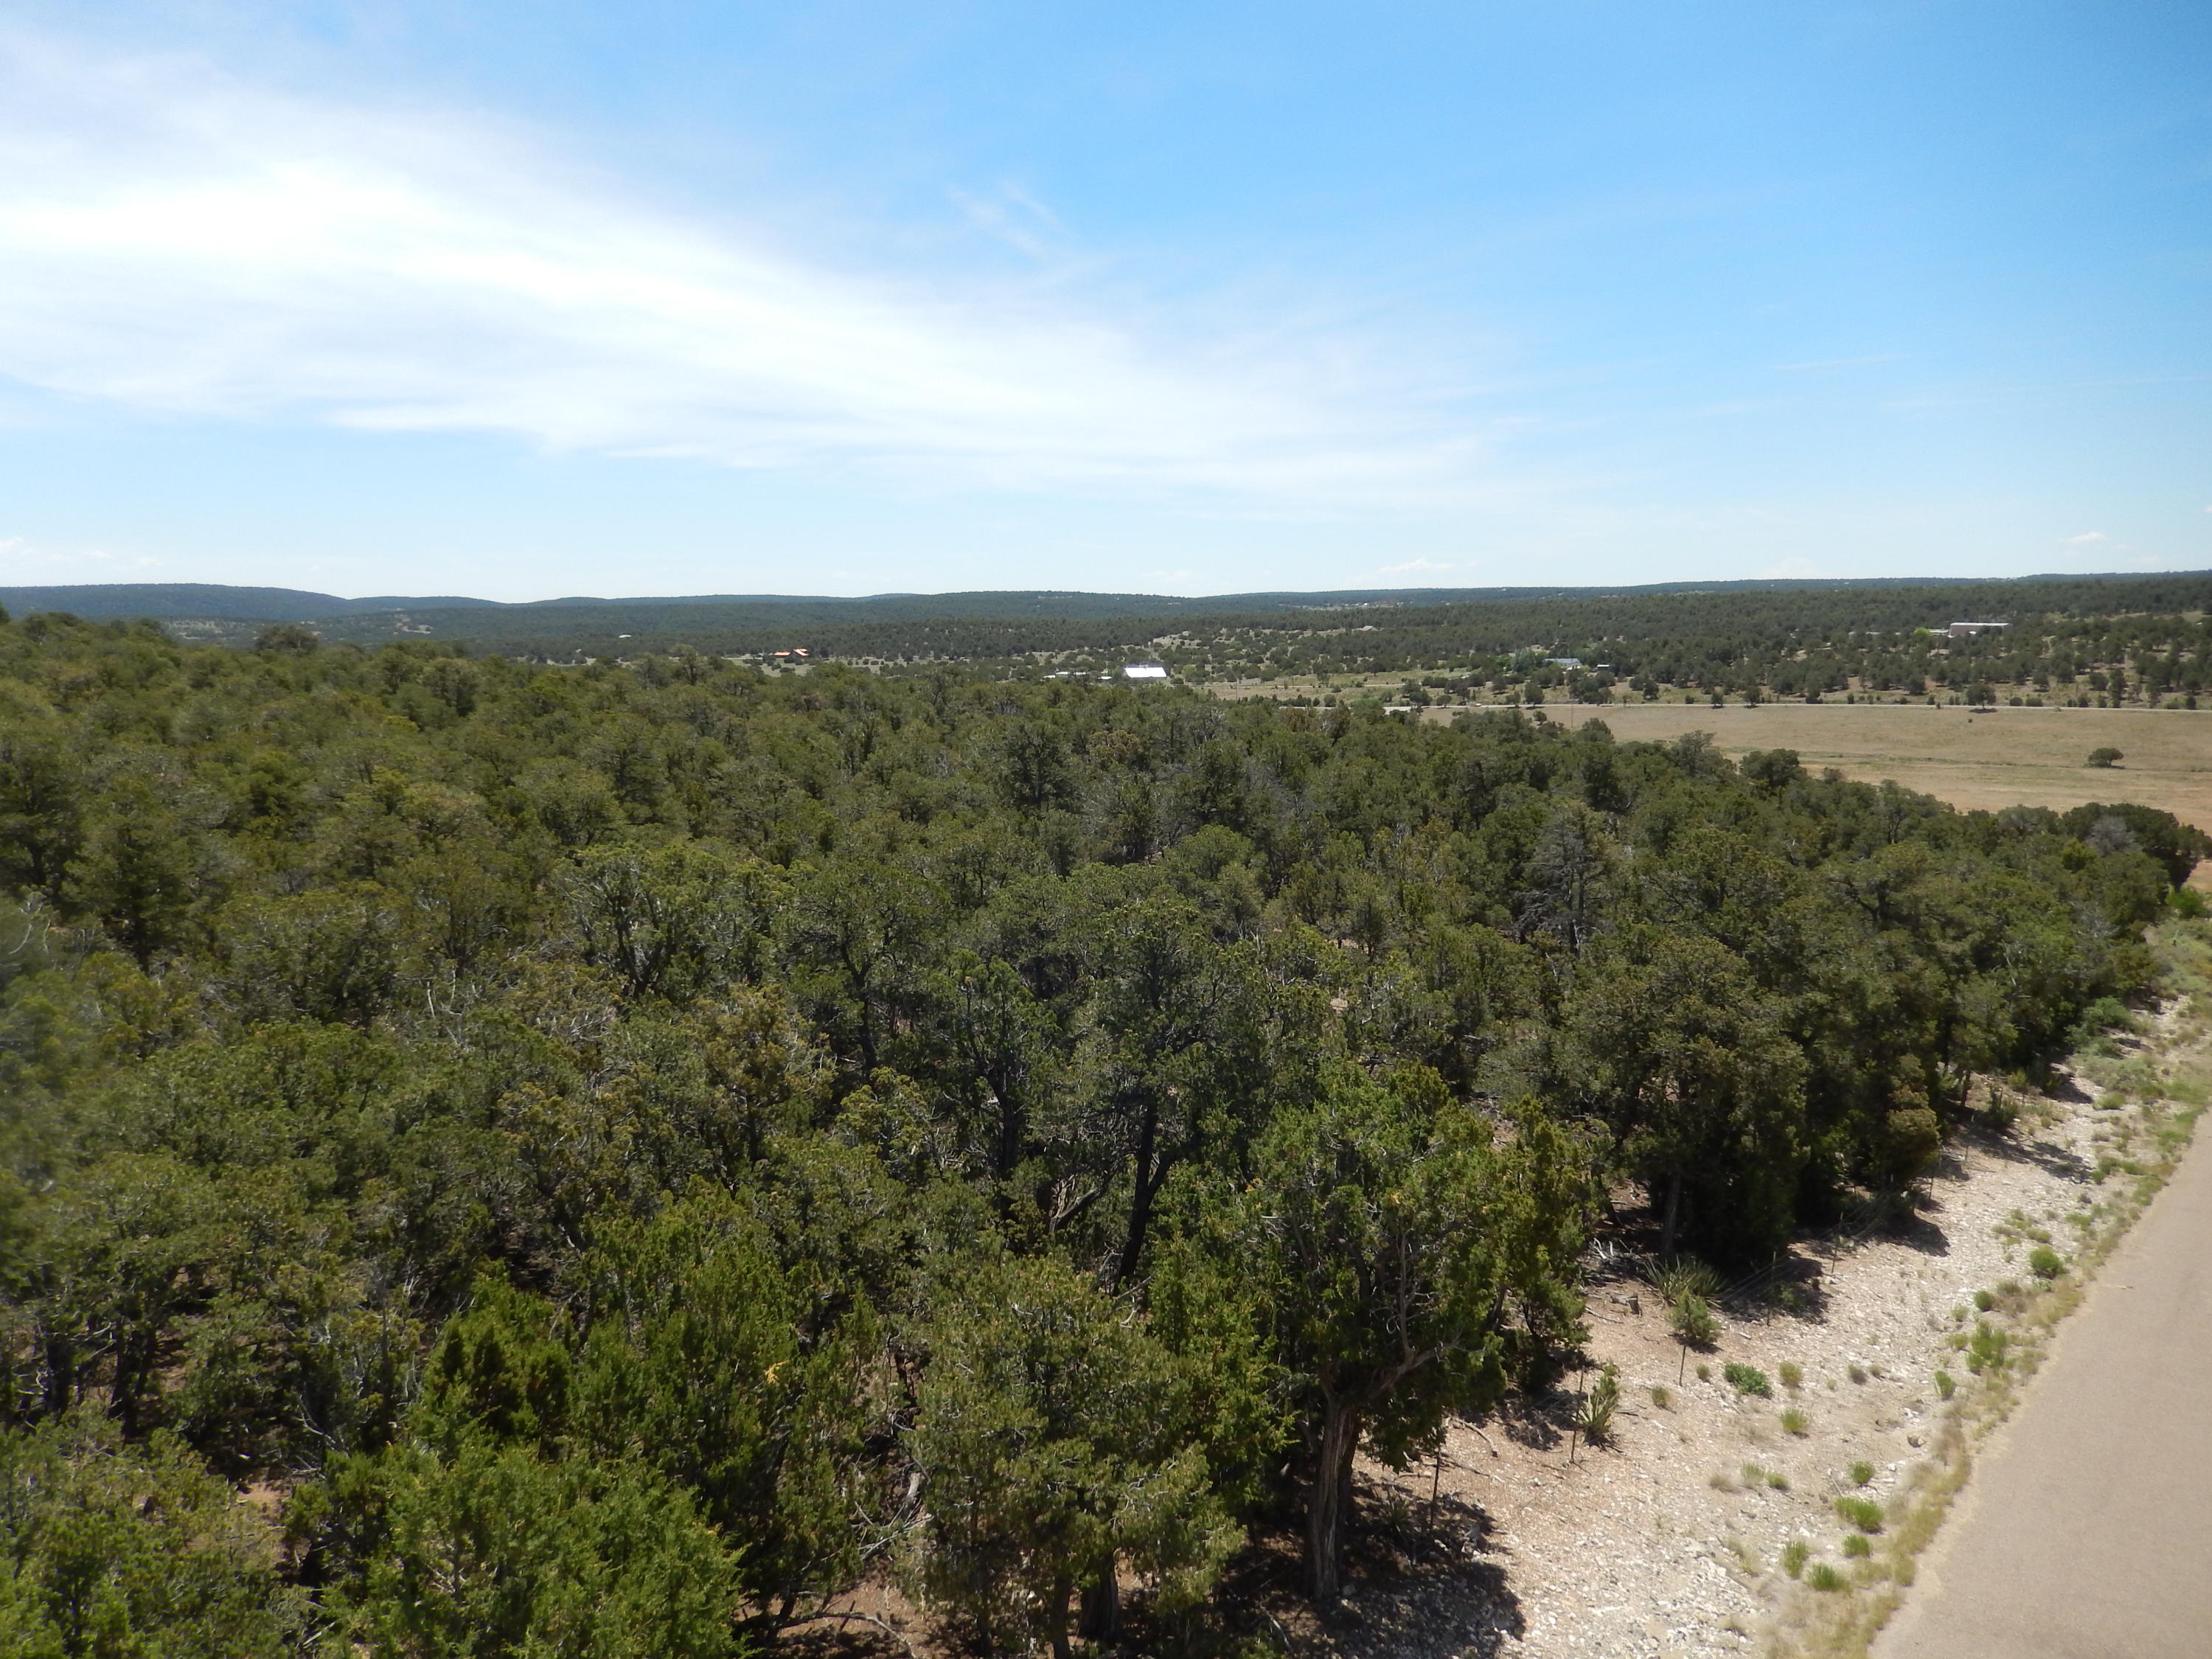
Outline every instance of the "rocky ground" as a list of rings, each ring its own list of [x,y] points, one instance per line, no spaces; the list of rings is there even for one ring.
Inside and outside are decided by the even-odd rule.
[[[1716,1656],[1767,1650],[1824,1564],[1850,1569],[1838,1497],[1893,1500],[1930,1456],[1945,1405],[1936,1373],[1972,1382],[1959,1343],[1977,1322],[1975,1292],[2033,1284],[2027,1257],[2041,1243],[2068,1258],[2118,1212],[2118,1195],[2105,1181],[2163,1113],[2158,1104],[2115,1103],[2114,1082],[2158,1097],[2162,1061],[2188,1036],[2177,1006],[2141,1041],[2067,1079],[2059,1094],[2021,1097],[2021,1115],[2009,1131],[1981,1133],[1954,1143],[1916,1213],[1889,1227],[1800,1245],[1783,1273],[1724,1299],[1722,1335],[1710,1351],[1685,1351],[1668,1334],[1664,1304],[1625,1256],[1605,1266],[1590,1290],[1590,1358],[1618,1367],[1623,1399],[1609,1443],[1594,1448],[1565,1429],[1576,1399],[1564,1393],[1543,1415],[1451,1430],[1442,1463],[1398,1474],[1370,1468],[1370,1501],[1399,1547],[1390,1569],[1370,1572],[1333,1629],[1308,1626],[1297,1645],[1395,1659]],[[1729,1364],[1754,1367],[1771,1393],[1744,1393],[1723,1377]],[[1793,1574],[1784,1554],[1794,1543],[1804,1549]],[[1863,1487],[1852,1476],[1855,1463],[1872,1466]]]

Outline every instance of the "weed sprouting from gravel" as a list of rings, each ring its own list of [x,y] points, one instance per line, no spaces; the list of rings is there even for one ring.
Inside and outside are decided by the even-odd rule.
[[[1864,1367],[1853,1362],[1848,1368],[1848,1375],[1853,1384],[1863,1384],[1868,1381],[1869,1374]]]
[[[1771,1395],[1771,1384],[1765,1373],[1754,1367],[1737,1362],[1731,1362],[1723,1367],[1723,1375],[1728,1382],[1740,1394],[1766,1398]]]
[[[1823,1562],[1814,1565],[1805,1577],[1805,1582],[1817,1592],[1837,1592],[1847,1588],[1848,1581],[1843,1573],[1830,1564]]]
[[[2046,1281],[2057,1279],[2064,1273],[2066,1267],[2064,1260],[2054,1250],[2046,1246],[2039,1246],[2029,1256],[2029,1269],[2037,1278]]]
[[[1785,1574],[1792,1579],[1798,1578],[1804,1568],[1809,1553],[1808,1545],[1802,1539],[1793,1539],[1784,1547],[1779,1561]]]
[[[1871,1554],[1871,1546],[1868,1538],[1863,1534],[1854,1533],[1844,1538],[1841,1552],[1848,1558],[1866,1558]]]
[[[1863,1460],[1855,1462],[1850,1467],[1849,1474],[1851,1484],[1855,1486],[1864,1487],[1871,1482],[1876,1471],[1871,1462]]]
[[[1934,1382],[1940,1400],[1948,1401],[1953,1397],[1956,1388],[1955,1380],[1947,1372],[1940,1370],[1934,1374]]]
[[[1651,1385],[1649,1391],[1652,1404],[1658,1409],[1673,1409],[1674,1398],[1671,1390],[1662,1385]]]
[[[1834,1503],[1835,1510],[1839,1517],[1867,1534],[1879,1533],[1883,1528],[1883,1511],[1881,1506],[1871,1499],[1853,1496],[1838,1497]]]
[[[1792,1406],[1779,1413],[1779,1423],[1786,1433],[1801,1437],[1809,1433],[1810,1420],[1806,1413]]]
[[[1778,1366],[1778,1376],[1785,1388],[1793,1391],[1801,1388],[1803,1381],[1802,1367],[1795,1362],[1784,1361]]]

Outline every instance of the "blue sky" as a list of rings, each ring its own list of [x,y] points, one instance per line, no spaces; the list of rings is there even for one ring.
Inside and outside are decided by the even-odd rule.
[[[0,6],[0,581],[230,580],[365,592],[625,593],[1059,586],[1180,591],[2212,567],[2212,9],[2184,4],[860,5],[383,3],[73,3]]]

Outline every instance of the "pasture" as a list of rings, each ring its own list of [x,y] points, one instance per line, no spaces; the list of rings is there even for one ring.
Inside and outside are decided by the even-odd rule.
[[[1994,709],[1920,704],[1731,704],[1722,708],[1664,702],[1595,707],[1559,705],[1544,709],[1547,718],[1571,727],[1601,718],[1621,740],[1667,740],[1689,731],[1706,731],[1731,758],[1756,749],[1795,749],[1808,769],[1835,767],[1854,780],[1875,782],[1887,779],[1966,809],[1996,810],[2017,804],[2065,809],[2090,801],[2128,800],[2163,809],[2212,834],[2212,711],[1999,707]],[[2120,749],[2125,759],[2112,769],[2088,768],[2085,757],[2100,745]],[[1436,710],[1430,717],[1449,719],[1451,711]]]

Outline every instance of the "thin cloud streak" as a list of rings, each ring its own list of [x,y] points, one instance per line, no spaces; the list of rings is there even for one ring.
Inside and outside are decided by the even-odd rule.
[[[745,468],[859,463],[958,486],[1166,488],[1303,508],[1463,506],[1514,495],[1486,457],[1488,438],[1377,387],[1343,391],[1339,342],[1258,352],[1248,339],[1206,355],[1011,292],[944,294],[830,271],[771,245],[625,206],[617,185],[580,186],[577,169],[495,125],[439,112],[346,109],[240,85],[201,62],[103,59],[46,39],[0,36],[0,374],[44,389],[150,412],[236,419],[313,421],[375,431],[503,433],[556,448],[692,458]],[[1051,224],[1044,209],[1015,198],[1034,227]]]

